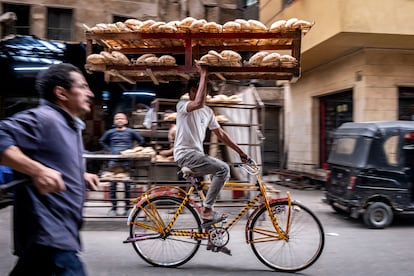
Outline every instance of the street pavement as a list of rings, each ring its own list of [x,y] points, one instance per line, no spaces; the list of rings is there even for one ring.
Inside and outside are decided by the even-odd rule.
[[[325,249],[320,258],[313,266],[295,274],[300,275],[354,276],[365,275],[387,276],[392,275],[397,276],[414,275],[414,264],[412,260],[412,247],[414,243],[414,236],[412,232],[414,224],[414,218],[397,218],[393,226],[383,230],[377,230],[367,229],[361,221],[348,219],[333,212],[329,206],[322,202],[324,192],[320,190],[295,190],[289,189],[293,198],[300,201],[314,211],[323,223],[326,237]],[[135,252],[131,244],[121,243],[128,235],[128,229],[124,219],[110,220],[98,221],[88,220],[81,234],[84,247],[81,257],[85,264],[90,276],[137,275],[181,275],[269,275],[274,272],[261,263],[255,256],[244,238],[244,221],[240,221],[230,232],[230,241],[228,246],[232,251],[232,256],[208,251],[202,246],[193,259],[179,268],[171,269],[153,267],[142,260]],[[10,217],[12,208],[0,209],[0,275],[7,275],[15,262],[15,258],[11,253],[11,230]],[[291,275],[293,274],[275,272],[279,275]],[[279,187],[282,191],[288,188]]]

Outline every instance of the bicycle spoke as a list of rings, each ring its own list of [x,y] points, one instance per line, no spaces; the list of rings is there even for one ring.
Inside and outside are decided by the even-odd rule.
[[[145,202],[133,217],[133,222],[130,227],[130,237],[133,241],[132,244],[138,255],[142,257],[147,262],[156,266],[175,267],[183,264],[192,258],[200,246],[201,240],[193,238],[195,232],[198,234],[202,232],[201,225],[198,215],[192,207],[186,204],[180,214],[176,217],[171,230],[165,233],[167,224],[171,222],[183,199],[167,196],[160,196]],[[158,228],[163,225],[163,229]],[[157,235],[158,239],[154,239]]]
[[[267,210],[265,207],[260,210],[253,219],[249,227],[249,241],[254,252],[258,259],[271,268],[280,271],[294,272],[302,270],[310,266],[319,258],[324,246],[324,234],[323,229],[319,221],[311,211],[298,203],[293,203],[289,210],[288,202],[276,202],[271,205],[272,211],[277,220],[278,225],[282,231],[287,230],[286,237],[282,234],[277,233]]]

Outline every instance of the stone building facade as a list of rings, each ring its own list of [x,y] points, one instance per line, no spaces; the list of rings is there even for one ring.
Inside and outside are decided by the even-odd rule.
[[[5,1],[0,1],[0,14],[9,11],[18,11],[18,21],[22,28],[28,27],[25,34],[34,35],[40,38],[79,42],[84,40],[84,36],[85,26],[93,26],[98,23],[110,23],[127,18],[136,18],[142,20],[152,19],[158,21],[166,21],[179,20],[189,16],[196,18],[203,18],[210,21],[215,21],[221,23],[237,18],[248,18],[257,19],[258,9],[257,1],[225,0],[118,0],[109,1],[95,0],[84,1],[80,0],[69,0],[65,1],[55,0],[9,0]],[[50,35],[50,31],[55,28],[70,29],[70,35],[64,37],[54,36]],[[1,36],[5,36],[5,30],[3,25]]]
[[[292,168],[296,163],[313,164],[317,167],[323,167],[328,158],[332,133],[341,123],[351,121],[414,120],[414,23],[411,19],[411,12],[414,8],[414,2],[409,0],[397,0],[391,1],[383,0],[369,1],[347,0],[296,0],[290,1],[271,0],[260,2],[260,20],[268,25],[279,19],[299,18],[316,23],[302,39],[302,75],[296,83],[285,84],[285,150],[287,154],[288,166]]]

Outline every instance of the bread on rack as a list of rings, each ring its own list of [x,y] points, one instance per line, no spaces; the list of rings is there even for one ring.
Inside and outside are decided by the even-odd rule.
[[[116,22],[115,24],[121,33],[122,32],[130,32],[131,30],[128,26],[123,23],[125,22]]]
[[[104,57],[105,63],[106,64],[111,65],[116,64],[117,61],[115,57],[110,53],[105,51],[101,51],[100,54],[101,55]]]
[[[121,65],[130,65],[131,63],[129,59],[122,53],[118,51],[112,51],[111,54],[115,59],[114,64]]]
[[[152,32],[156,33],[161,32],[160,27],[166,25],[166,23],[162,21],[158,21],[160,22],[156,22],[152,24],[149,28],[149,31]]]
[[[223,33],[229,33],[240,32],[241,28],[241,24],[237,22],[233,21],[229,21],[223,24]]]
[[[253,31],[251,29],[250,23],[247,20],[243,19],[235,19],[234,21],[240,24],[240,31],[243,32],[249,32]]]
[[[105,58],[100,54],[91,54],[87,56],[87,63],[95,65],[105,64]]]
[[[177,27],[173,25],[165,24],[160,26],[158,27],[160,28],[158,28],[160,32],[169,33],[176,33],[177,31]]]
[[[189,29],[192,23],[197,20],[198,19],[196,19],[192,17],[187,17],[183,19],[179,22],[179,23],[177,27],[179,32],[185,32],[189,31]]]
[[[214,50],[211,50],[207,53],[214,56],[215,56],[220,60],[224,58],[222,57],[221,54]]]
[[[279,60],[282,67],[292,67],[296,66],[297,62],[296,58],[290,55],[284,54],[286,55],[281,55]]]
[[[269,32],[279,32],[284,30],[285,28],[286,20],[282,20],[284,19],[280,20],[279,20],[272,23],[269,29]]]
[[[205,23],[207,23],[208,22],[204,19],[201,19],[193,21],[189,27],[190,32],[195,33],[199,33],[200,31],[203,27]]]
[[[240,54],[232,50],[224,50],[220,52],[220,56],[222,57],[222,60],[226,60],[234,62],[238,62],[241,61],[241,57]]]
[[[293,28],[294,23],[295,23],[300,19],[296,18],[291,18],[287,20],[285,24],[285,28],[289,30],[289,29],[293,29],[294,27]]]
[[[144,61],[145,64],[148,65],[158,65],[159,63],[159,58],[155,56],[150,56],[152,57],[147,57]]]
[[[274,53],[270,53],[264,57],[261,63],[261,66],[278,66],[280,63],[280,54],[275,52]]]
[[[169,55],[161,55],[163,56],[159,57],[158,62],[159,60],[160,65],[164,65],[168,66],[172,65],[176,65],[176,60],[173,56]]]
[[[141,26],[139,27],[138,31],[141,32],[146,33],[150,32],[150,27],[155,23],[157,23],[154,20],[151,19],[143,21]]]
[[[314,24],[314,23],[309,22],[305,20],[298,20],[292,24],[292,27],[296,29],[298,28],[305,31],[309,31],[310,29]]]
[[[267,27],[261,22],[257,20],[249,19],[248,22],[250,25],[252,32],[264,33],[267,32]]]
[[[211,33],[221,33],[222,31],[222,25],[215,22],[208,22],[206,23],[205,23],[200,31],[202,32]]]
[[[155,57],[155,54],[149,53],[148,54],[144,54],[137,58],[135,62],[135,64],[140,65],[145,65],[145,60],[150,57]]]
[[[256,53],[249,59],[248,63],[253,66],[260,66],[265,56],[266,57],[269,53],[266,51],[260,51]]]
[[[174,21],[170,21],[166,23],[167,26],[171,26],[177,28],[178,28],[179,25],[181,21],[177,20],[172,20]]]
[[[201,63],[212,65],[218,65],[220,60],[218,56],[217,55],[207,54],[205,55],[203,55],[200,59]]]
[[[129,19],[128,19],[124,21],[124,23],[127,27],[133,31],[135,31],[139,30],[139,27],[143,24],[142,21],[141,21],[137,19],[131,19],[133,18]]]

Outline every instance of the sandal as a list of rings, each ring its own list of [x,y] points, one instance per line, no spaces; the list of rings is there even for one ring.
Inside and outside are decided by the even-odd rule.
[[[207,250],[211,250],[213,252],[220,252],[226,254],[230,256],[232,256],[231,252],[232,251],[225,246],[219,247],[217,247],[212,244],[208,244],[207,246]]]
[[[222,221],[226,219],[227,217],[227,215],[226,214],[222,214],[214,211],[212,217],[204,217],[201,215],[202,220],[203,218],[203,222],[201,226],[205,228]]]

